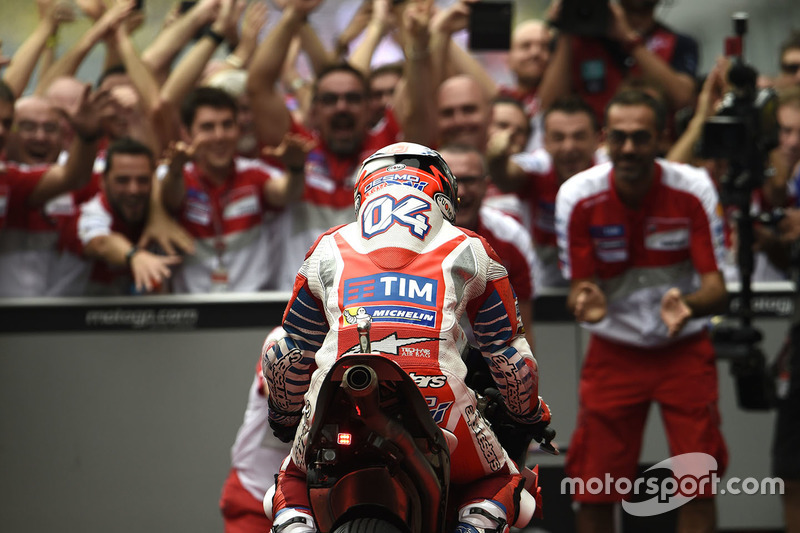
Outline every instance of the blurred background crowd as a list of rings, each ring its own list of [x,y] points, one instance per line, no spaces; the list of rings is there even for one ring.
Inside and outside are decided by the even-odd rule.
[[[352,220],[352,183],[362,157],[395,140],[415,141],[445,151],[461,182],[458,224],[483,234],[501,252],[521,301],[529,301],[540,288],[564,286],[557,264],[553,204],[560,184],[576,173],[609,159],[602,128],[607,101],[621,89],[641,90],[663,102],[668,109],[667,134],[657,155],[679,162],[705,165],[717,182],[725,174],[719,160],[699,160],[695,150],[704,124],[728,89],[726,71],[731,66],[720,41],[699,26],[717,27],[721,36],[730,33],[730,14],[721,6],[699,22],[695,8],[650,0],[625,0],[611,5],[603,31],[580,26],[598,14],[578,13],[577,25],[559,24],[572,3],[518,2],[508,24],[509,37],[493,50],[478,50],[478,36],[469,32],[474,1],[434,2],[275,0],[249,3],[240,0],[202,0],[198,2],[50,1],[5,6],[2,139],[6,170],[0,227],[0,297],[288,290],[307,249],[328,228]],[[797,203],[798,159],[800,159],[800,35],[786,26],[785,31],[765,31],[763,20],[778,17],[779,9],[759,10],[745,39],[747,57],[759,70],[758,86],[774,88],[779,94],[779,145],[769,154],[765,185],[753,193],[753,209],[764,211]],[[727,280],[737,280],[734,224],[726,227],[727,263],[722,266]],[[758,253],[754,280],[786,279],[763,254]],[[770,230],[758,231],[757,250],[770,246]],[[494,17],[473,31],[499,24]],[[683,27],[663,19],[671,14]]]

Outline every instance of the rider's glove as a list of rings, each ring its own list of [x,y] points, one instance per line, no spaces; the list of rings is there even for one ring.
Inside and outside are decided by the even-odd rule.
[[[290,413],[279,410],[269,401],[268,417],[268,421],[273,433],[281,442],[288,443],[293,441],[301,418],[301,412]]]
[[[483,394],[482,402],[486,406],[481,409],[484,416],[490,423],[493,429],[504,448],[509,452],[509,456],[517,462],[524,460],[530,440],[535,440],[543,446],[546,451],[552,452],[550,442],[555,436],[555,430],[549,427],[551,415],[548,405],[540,398],[534,415],[525,422],[520,421],[509,413],[506,407],[501,393],[496,388],[487,388]]]

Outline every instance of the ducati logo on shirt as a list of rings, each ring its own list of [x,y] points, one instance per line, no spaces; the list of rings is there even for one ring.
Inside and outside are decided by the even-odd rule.
[[[428,216],[423,213],[431,211],[431,204],[423,199],[410,195],[398,200],[390,195],[383,195],[372,200],[365,206],[361,219],[362,234],[366,239],[370,239],[385,232],[395,224],[405,226],[414,237],[423,240],[431,229]]]
[[[674,251],[688,249],[690,240],[690,221],[687,219],[670,219],[648,218],[645,224],[645,247],[650,250],[667,251]]]
[[[245,186],[233,190],[225,199],[225,205],[223,209],[222,218],[226,220],[256,215],[258,215],[260,211],[259,197],[257,188],[253,186]]]

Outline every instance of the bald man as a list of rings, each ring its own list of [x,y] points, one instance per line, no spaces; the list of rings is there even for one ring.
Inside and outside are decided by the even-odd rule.
[[[439,145],[458,144],[465,145],[476,149],[483,153],[486,147],[488,126],[491,118],[491,107],[488,99],[478,82],[472,77],[465,75],[458,75],[446,79],[439,87],[437,98],[438,137]]]
[[[18,99],[14,107],[14,119],[11,131],[8,137],[7,152],[8,160],[31,165],[55,163],[63,147],[63,133],[61,125],[61,118],[56,110],[47,99],[37,96],[29,96]]]

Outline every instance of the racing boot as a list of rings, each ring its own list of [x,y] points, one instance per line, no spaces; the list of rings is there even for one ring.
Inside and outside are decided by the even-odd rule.
[[[287,507],[278,512],[274,519],[271,533],[317,533],[313,517],[304,509]]]
[[[454,533],[508,533],[509,529],[506,518],[506,514],[502,507],[492,501],[486,500],[473,502],[463,506],[459,509],[458,516],[459,521]]]

